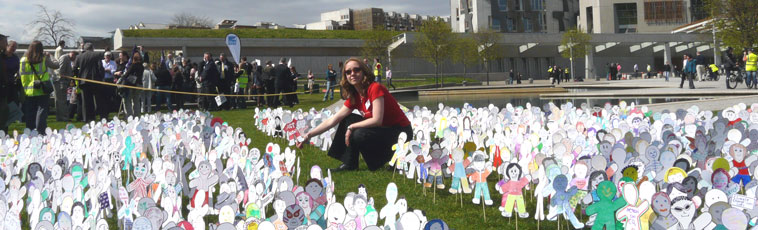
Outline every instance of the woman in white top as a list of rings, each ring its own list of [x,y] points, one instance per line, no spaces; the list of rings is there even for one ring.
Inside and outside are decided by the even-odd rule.
[[[389,67],[387,66],[386,68],[385,66],[386,72],[385,74],[387,82],[387,86],[390,86],[394,89],[392,90],[396,90],[396,88],[392,83],[392,73]]]

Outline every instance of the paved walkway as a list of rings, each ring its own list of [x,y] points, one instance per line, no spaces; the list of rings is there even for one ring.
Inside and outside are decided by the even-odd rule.
[[[418,91],[420,95],[460,94],[517,93],[537,93],[544,98],[622,98],[663,97],[675,99],[680,98],[697,98],[697,100],[651,104],[647,104],[648,108],[658,111],[666,109],[670,110],[685,109],[697,104],[701,109],[716,110],[721,110],[728,106],[743,103],[747,104],[758,103],[758,89],[747,89],[744,84],[740,84],[737,89],[726,89],[724,79],[717,81],[694,82],[696,89],[688,89],[688,82],[684,83],[684,88],[679,88],[680,78],[671,78],[668,83],[663,79],[641,79],[612,81],[602,80],[597,81],[593,79],[582,82],[563,82],[559,85],[553,85],[547,80],[536,80],[530,85],[527,80],[518,85],[507,85],[502,81],[491,81],[489,86],[485,84],[474,86],[459,86],[429,89],[412,89],[391,91],[395,93]],[[345,101],[338,101],[328,108],[335,109],[342,105]]]

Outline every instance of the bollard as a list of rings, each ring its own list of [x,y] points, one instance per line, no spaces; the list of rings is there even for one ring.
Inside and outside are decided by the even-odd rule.
[[[530,77],[529,80],[529,84],[533,84],[534,81],[533,78]]]

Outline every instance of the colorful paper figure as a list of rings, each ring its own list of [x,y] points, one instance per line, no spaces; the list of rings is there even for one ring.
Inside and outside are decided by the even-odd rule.
[[[514,206],[516,207],[520,218],[527,218],[530,214],[525,210],[524,199],[522,193],[523,188],[527,186],[530,179],[529,174],[523,177],[521,166],[516,163],[509,163],[505,169],[506,175],[508,181],[501,181],[498,186],[498,189],[503,195],[500,208],[501,210],[501,214],[505,217],[511,217]]]
[[[599,201],[595,202],[586,208],[586,214],[589,215],[597,214],[597,216],[592,227],[593,230],[599,230],[603,229],[610,230],[616,229],[615,214],[617,210],[627,205],[627,202],[623,199],[618,199],[614,200],[617,190],[612,181],[604,181],[599,184],[597,190]]]
[[[474,171],[468,175],[469,180],[475,185],[474,193],[474,197],[471,201],[475,204],[480,204],[481,200],[479,199],[483,199],[486,205],[492,205],[492,201],[490,197],[489,190],[487,183],[487,178],[491,172],[491,167],[485,160],[486,155],[480,151],[476,151],[473,156],[473,160],[471,164]]]

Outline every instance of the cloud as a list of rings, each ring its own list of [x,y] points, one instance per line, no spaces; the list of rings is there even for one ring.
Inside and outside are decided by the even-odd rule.
[[[59,10],[66,17],[74,21],[75,36],[110,36],[109,32],[119,28],[124,28],[140,22],[153,23],[168,23],[174,14],[186,12],[210,18],[214,23],[226,19],[238,20],[240,24],[251,25],[261,21],[273,22],[287,26],[295,24],[305,24],[320,20],[320,13],[346,8],[359,9],[373,7],[400,13],[441,16],[449,15],[449,3],[445,0],[386,0],[378,1],[356,0],[292,0],[288,1],[272,0],[221,0],[217,1],[199,0],[181,0],[173,1],[157,0],[61,0],[53,1],[31,0],[26,1],[14,0],[0,0],[0,33],[7,35],[23,43],[29,42],[34,36],[28,27],[38,9],[35,5],[42,4],[53,10]]]

